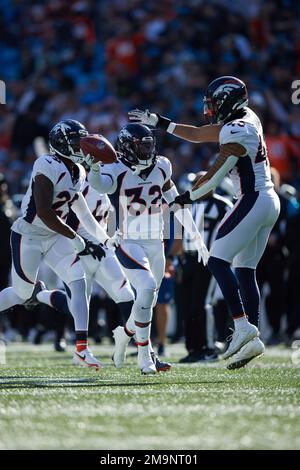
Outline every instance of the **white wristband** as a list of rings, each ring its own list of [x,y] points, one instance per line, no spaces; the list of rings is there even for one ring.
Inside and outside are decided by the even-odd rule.
[[[173,134],[175,130],[176,126],[176,123],[172,122],[171,122],[168,127],[167,130],[168,133]]]

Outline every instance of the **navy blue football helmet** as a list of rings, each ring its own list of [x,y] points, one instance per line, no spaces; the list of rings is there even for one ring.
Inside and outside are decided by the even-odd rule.
[[[52,128],[49,134],[49,145],[51,153],[60,156],[67,158],[71,160],[75,163],[80,163],[85,160],[85,156],[80,146],[80,138],[88,135],[88,132],[84,125],[83,125],[78,121],[71,119],[67,119],[59,122]]]
[[[244,82],[237,78],[232,76],[223,76],[212,81],[208,86],[204,99],[204,114],[207,116],[210,123],[222,123],[227,122],[232,119],[234,119],[234,115],[240,110],[244,108],[248,105],[248,95],[246,86]]]
[[[118,151],[124,159],[133,165],[138,166],[142,169],[150,166],[155,162],[156,154],[156,140],[151,131],[146,125],[134,123],[130,123],[123,127],[119,133],[116,146]]]

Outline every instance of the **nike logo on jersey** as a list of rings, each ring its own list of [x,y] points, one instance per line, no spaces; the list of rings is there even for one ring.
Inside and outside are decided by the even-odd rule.
[[[52,161],[47,159],[46,157],[46,161],[50,164],[52,164]]]
[[[240,132],[238,131],[231,131],[231,134],[234,134]]]

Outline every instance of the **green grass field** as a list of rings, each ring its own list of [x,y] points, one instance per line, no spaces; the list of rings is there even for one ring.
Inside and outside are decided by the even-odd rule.
[[[238,371],[227,371],[223,362],[217,364],[188,366],[176,364],[184,352],[183,345],[169,346],[169,352],[174,366],[171,372],[150,377],[141,376],[135,364],[135,358],[129,358],[127,367],[119,371],[111,365],[111,345],[92,348],[103,359],[104,367],[100,373],[70,365],[71,350],[64,354],[53,353],[50,345],[40,346],[14,344],[7,347],[7,364],[0,366],[0,449],[180,449],[300,449],[300,367],[292,364],[291,350],[280,348],[270,348],[264,357],[254,361],[247,367]]]

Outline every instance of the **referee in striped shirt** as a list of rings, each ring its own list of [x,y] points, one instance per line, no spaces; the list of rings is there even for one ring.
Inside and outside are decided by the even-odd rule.
[[[180,360],[180,362],[195,362],[216,359],[215,351],[208,348],[207,340],[206,311],[205,307],[208,292],[212,276],[208,268],[201,263],[198,263],[197,252],[193,242],[189,237],[187,233],[183,233],[182,250],[183,254],[182,261],[182,281],[180,287],[180,298],[183,315],[185,335],[185,343],[188,355]],[[202,235],[205,243],[209,249],[216,235],[218,227],[225,214],[233,205],[230,200],[215,193],[211,193],[205,200],[195,201],[192,205],[191,210],[193,218],[198,229]],[[201,172],[196,175],[193,172],[185,176],[185,184],[192,184],[194,179],[206,172]],[[178,184],[184,186],[182,179]],[[171,252],[170,257],[176,254]]]

